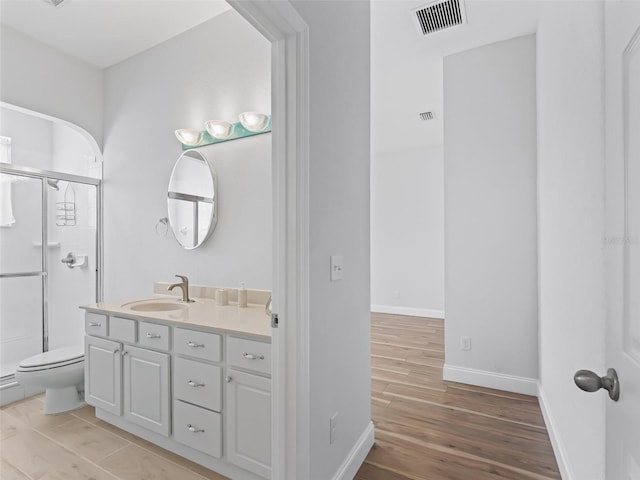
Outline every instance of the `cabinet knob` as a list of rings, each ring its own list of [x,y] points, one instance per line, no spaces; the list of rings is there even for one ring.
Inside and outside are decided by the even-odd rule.
[[[197,427],[190,424],[187,424],[187,430],[193,433],[200,433],[205,432],[205,430]]]
[[[206,385],[203,383],[199,383],[195,381],[191,380],[188,380],[187,383],[190,387],[203,387]]]
[[[244,358],[251,360],[264,360],[264,356],[259,354],[253,354],[244,352],[243,354],[242,354]]]
[[[226,376],[225,378],[225,382],[228,383],[229,383],[233,380],[231,376]]]
[[[205,346],[203,343],[197,343],[192,341],[188,341],[187,344],[189,347],[194,348],[201,348]]]
[[[124,350],[123,350],[121,354],[123,357],[129,353],[128,351]]]
[[[148,333],[146,334],[146,338],[151,339],[157,339],[161,338],[161,335],[158,334]]]

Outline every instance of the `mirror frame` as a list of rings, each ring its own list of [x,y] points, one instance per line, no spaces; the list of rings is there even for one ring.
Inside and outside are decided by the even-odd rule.
[[[217,226],[218,218],[217,209],[218,211],[218,198],[217,172],[207,157],[200,150],[192,149],[183,152],[177,160],[172,170],[167,189],[167,217],[172,234],[180,246],[186,250],[192,250],[197,248],[204,244],[211,235]],[[208,230],[203,239],[193,246],[186,246],[181,243],[176,233],[172,220],[170,205],[170,200],[183,200],[196,202],[204,197],[190,196],[184,193],[171,191],[170,186],[175,173],[178,166],[183,157],[190,157],[195,159],[202,160],[207,167],[210,174],[213,185],[213,195],[210,200],[213,205]]]

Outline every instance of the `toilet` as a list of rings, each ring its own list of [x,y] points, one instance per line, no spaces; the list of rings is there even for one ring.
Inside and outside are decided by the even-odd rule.
[[[48,415],[69,411],[84,406],[84,345],[56,349],[33,356],[21,361],[16,370],[15,377],[18,383],[24,386],[41,387],[46,388],[45,401],[45,411]]]

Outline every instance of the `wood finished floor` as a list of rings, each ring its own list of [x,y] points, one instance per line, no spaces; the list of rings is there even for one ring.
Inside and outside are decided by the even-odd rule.
[[[444,359],[444,326],[442,320],[379,314],[372,314],[372,411],[376,442],[356,476],[356,480],[542,480],[561,479],[536,397],[442,381],[442,370]]]
[[[536,398],[443,381],[443,324],[441,320],[374,314],[372,320],[372,414],[376,429],[376,443],[356,476],[356,480],[546,480],[560,477]],[[0,480],[222,480],[226,478],[95,418],[92,406],[56,416],[45,416],[43,396],[38,396],[1,408],[0,413]]]
[[[72,412],[56,415],[44,415],[44,397],[40,395],[3,407],[0,411],[0,480],[224,480],[229,480],[220,475],[100,420],[95,417],[93,407],[88,406]]]

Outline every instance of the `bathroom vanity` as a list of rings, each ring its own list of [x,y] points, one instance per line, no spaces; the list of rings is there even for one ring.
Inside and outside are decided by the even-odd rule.
[[[271,327],[263,304],[250,304],[244,309],[233,303],[223,306],[210,299],[197,298],[194,303],[184,304],[172,296],[158,295],[152,298],[123,302],[108,302],[85,306],[85,401],[96,408],[97,417],[230,478],[251,480],[270,477],[271,445]]]

